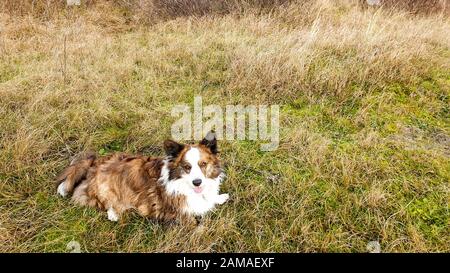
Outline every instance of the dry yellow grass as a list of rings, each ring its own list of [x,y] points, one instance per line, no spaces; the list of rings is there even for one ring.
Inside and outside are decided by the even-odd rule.
[[[450,152],[449,102],[450,72],[450,20],[445,12],[416,15],[397,9],[362,9],[357,0],[317,1],[294,1],[262,11],[252,6],[195,17],[162,16],[143,24],[141,15],[116,2],[103,2],[66,10],[56,5],[51,12],[40,6],[38,14],[30,14],[28,7],[18,16],[15,8],[0,13],[0,241],[0,251],[65,251],[70,240],[80,241],[83,251],[279,251],[365,251],[368,241],[379,240],[384,252],[448,251]],[[249,104],[268,103],[281,105],[281,146],[276,152],[262,153],[255,143],[247,141],[222,142],[222,155],[228,176],[224,186],[233,199],[207,218],[204,231],[200,233],[178,226],[162,226],[131,215],[118,224],[107,222],[104,214],[88,209],[75,207],[56,196],[51,180],[68,162],[70,157],[83,150],[142,152],[148,154],[161,154],[160,143],[170,135],[171,108],[178,103],[191,102],[196,94],[202,95],[204,104]]]

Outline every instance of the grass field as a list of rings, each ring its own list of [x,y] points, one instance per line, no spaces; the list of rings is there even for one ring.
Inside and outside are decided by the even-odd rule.
[[[379,241],[382,252],[450,252],[450,100],[450,19],[446,12],[414,13],[398,8],[365,8],[350,0],[323,1],[287,1],[283,4],[257,9],[251,6],[202,16],[155,16],[144,22],[133,9],[110,1],[67,9],[57,6],[36,8],[35,12],[16,14],[10,9],[0,9],[0,252],[65,252],[68,243],[73,240],[80,242],[82,252],[365,252],[369,241]],[[227,175],[222,189],[231,195],[230,201],[207,216],[203,232],[181,226],[154,223],[131,213],[118,223],[107,222],[106,215],[93,209],[76,207],[56,195],[53,179],[75,154],[88,150],[106,153],[117,151],[162,155],[161,142],[170,136],[172,106],[182,103],[192,103],[194,95],[202,95],[203,104],[280,104],[280,147],[274,152],[261,152],[256,141],[224,141],[219,143]]]

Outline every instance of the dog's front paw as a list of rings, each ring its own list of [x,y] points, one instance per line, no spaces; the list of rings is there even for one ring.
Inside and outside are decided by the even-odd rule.
[[[222,204],[226,202],[229,198],[229,194],[220,194],[219,196],[218,194],[217,201],[216,199],[217,204]]]

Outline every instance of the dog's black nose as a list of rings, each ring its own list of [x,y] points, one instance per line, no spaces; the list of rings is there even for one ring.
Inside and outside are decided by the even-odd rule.
[[[200,186],[202,182],[202,180],[200,179],[194,179],[192,182],[194,186]]]

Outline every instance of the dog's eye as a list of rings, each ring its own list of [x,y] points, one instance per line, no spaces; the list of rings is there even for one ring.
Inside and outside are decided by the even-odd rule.
[[[185,164],[181,167],[187,172],[189,172],[191,170],[191,166],[189,164]]]
[[[204,167],[206,167],[207,163],[203,161],[201,162],[200,162],[199,166],[203,168]]]

